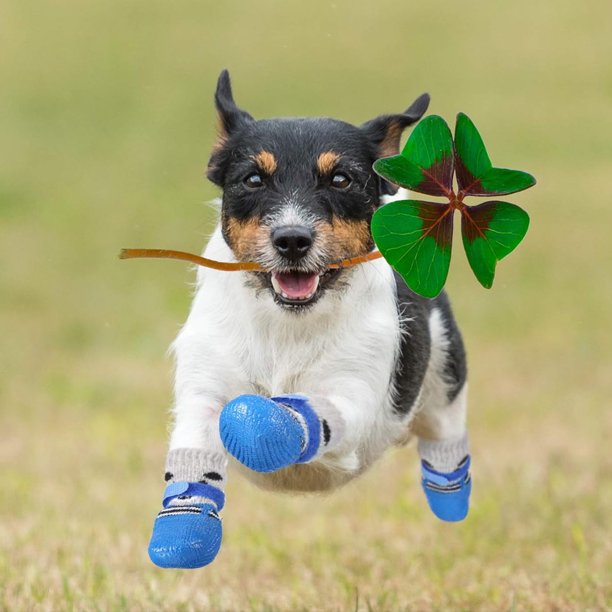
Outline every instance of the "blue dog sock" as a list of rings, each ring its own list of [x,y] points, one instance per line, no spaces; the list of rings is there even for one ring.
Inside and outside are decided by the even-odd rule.
[[[272,472],[295,463],[302,463],[312,460],[318,452],[321,441],[321,433],[326,440],[329,436],[316,413],[305,396],[297,395],[278,396],[271,399],[256,395],[240,395],[226,404],[221,413],[220,420],[220,436],[227,451],[248,468],[260,472]]]
[[[218,512],[224,506],[224,494],[218,489],[212,486],[178,481],[168,485],[164,494],[163,509],[156,517],[148,550],[151,561],[162,568],[200,568],[212,562],[220,549],[222,537],[222,526]],[[174,499],[183,502],[173,504]]]
[[[451,441],[419,441],[419,451],[421,458],[422,486],[431,510],[441,520],[452,522],[461,521],[467,516],[469,509],[469,501],[472,485],[470,470],[471,459],[468,450],[467,434],[460,439]]]
[[[223,507],[225,499],[223,491],[226,458],[218,455],[211,455],[199,449],[176,449],[169,452],[165,478],[169,482],[164,493],[163,508],[156,517],[148,550],[151,561],[162,568],[199,568],[211,563],[215,558],[220,549],[222,537],[222,524],[218,513]],[[187,478],[198,481],[177,480],[177,478]]]

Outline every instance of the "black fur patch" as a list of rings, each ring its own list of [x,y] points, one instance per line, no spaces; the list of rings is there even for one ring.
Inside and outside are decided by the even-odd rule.
[[[444,373],[450,386],[448,394],[449,402],[454,399],[466,380],[466,358],[461,336],[452,314],[449,302],[445,292],[431,300],[421,297],[410,290],[399,274],[395,273],[398,311],[401,319],[402,338],[400,348],[400,356],[396,373],[395,382],[397,391],[396,412],[403,416],[408,414],[417,397],[424,379],[430,356],[431,344],[429,328],[429,318],[433,308],[437,308],[441,311],[447,331],[449,343],[448,356],[444,369]]]
[[[449,343],[446,362],[444,368],[444,372],[446,380],[449,385],[448,396],[449,401],[453,401],[464,385],[467,378],[467,363],[466,354],[462,338],[452,312],[449,300],[446,293],[442,293],[435,301],[435,306],[441,310],[447,332],[447,336]]]
[[[398,311],[402,333],[399,361],[397,365],[395,380],[397,395],[395,410],[399,415],[404,416],[408,414],[418,396],[426,371],[430,354],[429,316],[431,311],[431,301],[416,294],[409,289],[399,274],[395,273]]]

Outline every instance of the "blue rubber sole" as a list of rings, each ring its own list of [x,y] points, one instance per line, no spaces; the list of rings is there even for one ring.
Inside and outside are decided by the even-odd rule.
[[[471,492],[471,478],[468,478],[467,482],[463,482],[460,488],[454,491],[442,491],[433,489],[423,482],[423,487],[430,509],[437,518],[447,522],[456,522],[464,520],[467,516],[469,511],[469,500]]]
[[[297,462],[303,449],[304,433],[301,425],[288,409],[265,397],[247,394],[239,396],[226,404],[220,415],[220,437],[227,451],[246,467],[258,472],[272,472]]]
[[[222,539],[222,523],[212,504],[195,504],[188,506],[171,506],[161,511],[156,518],[148,550],[151,561],[156,565],[163,568],[188,569],[201,568],[211,563],[218,554]]]

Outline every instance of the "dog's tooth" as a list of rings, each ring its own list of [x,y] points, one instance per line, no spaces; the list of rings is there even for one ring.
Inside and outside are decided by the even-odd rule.
[[[271,282],[274,290],[277,294],[281,294],[282,296],[282,291],[279,283],[274,274],[272,274],[271,277]]]

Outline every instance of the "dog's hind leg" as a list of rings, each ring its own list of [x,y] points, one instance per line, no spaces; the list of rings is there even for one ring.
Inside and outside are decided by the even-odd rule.
[[[470,460],[466,422],[467,400],[467,390],[465,356],[460,336],[446,302],[441,302],[440,307],[432,310],[429,323],[431,338],[431,355],[422,390],[422,407],[411,424],[411,431],[418,436],[418,449],[421,460],[422,485],[431,509],[438,518],[447,521],[462,521],[468,513],[471,489]]]

